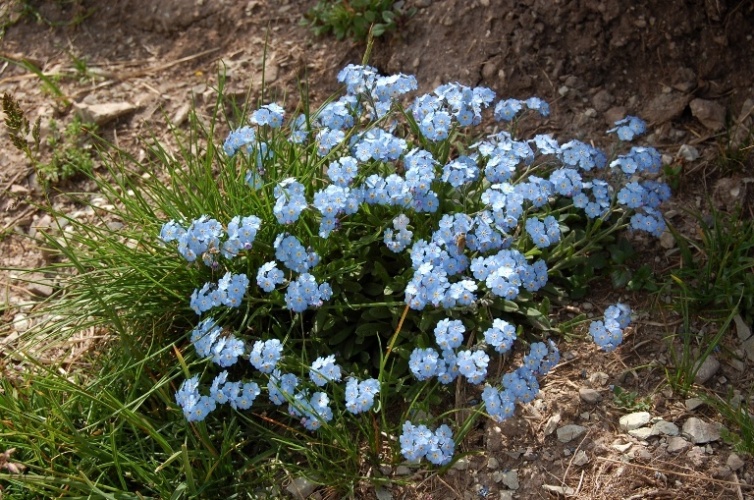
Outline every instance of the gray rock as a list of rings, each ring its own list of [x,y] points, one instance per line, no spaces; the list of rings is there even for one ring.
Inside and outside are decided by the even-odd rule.
[[[589,380],[594,386],[603,387],[608,383],[609,379],[609,375],[604,372],[595,372],[589,376]]]
[[[720,433],[721,427],[719,424],[706,422],[696,417],[690,417],[683,425],[682,432],[689,437],[694,444],[702,444],[719,440],[721,436]]]
[[[689,411],[694,411],[705,403],[699,398],[690,398],[685,401],[685,406],[688,412]]]
[[[100,126],[117,119],[136,110],[136,106],[127,102],[118,102],[114,103],[94,104],[79,103],[74,105],[77,114],[84,122],[93,122]]]
[[[651,429],[651,435],[654,436],[660,435],[675,436],[679,435],[679,429],[674,423],[663,420],[661,420],[655,423],[654,423]]]
[[[550,417],[546,423],[544,428],[544,432],[545,436],[551,435],[556,429],[561,420],[561,416],[558,412]]]
[[[507,472],[503,474],[502,482],[508,489],[513,490],[517,490],[519,487],[519,482],[517,472],[516,470],[512,470]]]
[[[614,99],[612,95],[606,90],[602,89],[595,94],[592,98],[592,104],[596,110],[600,112],[604,112],[608,110],[613,103]]]
[[[31,321],[24,313],[18,313],[13,316],[12,325],[14,330],[19,333],[23,333],[29,330],[31,326]]]
[[[490,469],[494,470],[499,468],[499,462],[496,458],[492,457],[491,456],[488,460],[487,464],[487,468]]]
[[[410,468],[404,465],[400,465],[395,468],[395,475],[398,476],[405,476],[411,474],[411,472]],[[454,464],[453,468],[456,468],[456,465],[464,459],[462,458],[455,464]],[[466,468],[468,468],[468,462],[464,462],[466,463]]]
[[[714,101],[696,98],[689,102],[689,106],[693,116],[699,120],[705,127],[713,131],[721,130],[725,125],[726,111],[723,106]]]
[[[393,496],[391,492],[385,488],[381,486],[379,486],[375,488],[375,494],[378,500],[392,500]]]
[[[661,247],[667,250],[673,249],[676,245],[676,240],[674,236],[671,232],[666,230],[661,234],[660,239],[660,243]]]
[[[692,445],[687,440],[681,437],[677,436],[668,439],[667,453],[679,453],[689,448]]]
[[[35,273],[24,278],[28,280],[26,287],[29,292],[39,297],[49,297],[53,292],[52,283],[41,274]]]
[[[622,416],[619,421],[620,428],[624,431],[628,431],[642,427],[646,425],[650,422],[651,417],[648,412],[636,412],[626,415]]]
[[[742,343],[742,347],[747,357],[750,361],[754,362],[754,335]]]
[[[307,478],[302,476],[292,480],[286,488],[289,493],[296,498],[305,499],[314,492],[318,485],[314,482]]]
[[[601,394],[596,390],[588,388],[579,388],[579,394],[580,398],[585,402],[590,404],[594,404],[601,400],[602,398]]]
[[[726,465],[733,471],[737,471],[743,467],[746,463],[735,453],[731,453],[726,461]]]
[[[677,92],[670,92],[660,94],[648,102],[641,114],[648,122],[657,125],[673,120],[681,116],[691,99],[691,96]]]
[[[464,457],[463,457],[456,461],[452,467],[453,469],[458,470],[467,470],[469,467],[469,462],[468,458]]]
[[[635,438],[643,441],[654,434],[652,434],[652,429],[648,427],[641,427],[639,428],[628,430],[628,434]]]
[[[682,144],[679,149],[678,153],[678,157],[679,157],[686,161],[693,161],[697,160],[700,156],[698,149],[694,147],[687,144]]]
[[[697,362],[695,368],[696,368],[696,372],[694,380],[696,384],[701,385],[705,383],[716,373],[720,366],[719,361],[712,355],[708,355],[701,363]]]
[[[612,448],[622,453],[624,453],[630,449],[633,445],[632,443],[625,443],[623,444],[614,444],[613,443]]]
[[[504,478],[505,474],[504,472],[497,470],[499,471],[494,471],[491,475],[492,478],[495,483],[499,483],[502,482],[503,478]]]
[[[741,342],[746,341],[751,335],[751,328],[745,323],[740,314],[736,314],[733,318],[736,328],[737,336]]]
[[[587,430],[585,427],[573,424],[569,424],[564,426],[557,429],[557,436],[559,441],[563,443],[569,442],[582,436]]]
[[[589,458],[585,451],[581,450],[576,453],[576,454],[573,459],[573,464],[577,466],[581,466],[585,465],[589,462]]]
[[[545,491],[556,494],[566,496],[571,496],[575,494],[575,490],[571,487],[567,487],[543,484],[542,487]]]

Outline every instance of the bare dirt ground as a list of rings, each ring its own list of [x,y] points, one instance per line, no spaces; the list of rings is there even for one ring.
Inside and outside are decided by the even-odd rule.
[[[552,115],[537,131],[552,133],[559,139],[592,140],[600,146],[611,123],[628,113],[645,117],[651,126],[647,140],[683,171],[674,209],[696,205],[723,180],[738,185],[754,175],[751,159],[735,171],[722,171],[714,160],[731,144],[744,144],[754,108],[754,5],[751,1],[689,0],[622,2],[615,0],[405,0],[403,9],[417,8],[414,16],[401,19],[398,31],[376,41],[370,62],[384,73],[414,73],[423,92],[448,81],[491,87],[500,97],[542,97],[552,104]],[[298,21],[314,2],[289,0],[214,1],[166,0],[160,2],[82,0],[78,2],[31,1],[39,16],[18,14],[19,1],[0,6],[5,31],[0,44],[0,91],[12,94],[33,121],[38,116],[65,122],[99,104],[123,104],[125,113],[101,125],[101,134],[137,157],[144,156],[139,139],[150,135],[167,142],[166,117],[181,127],[192,104],[201,115],[213,107],[218,70],[226,71],[229,92],[243,99],[251,85],[250,100],[276,100],[290,110],[297,104],[299,83],[306,81],[315,105],[337,90],[336,72],[346,64],[361,62],[364,45],[327,38],[315,39]],[[665,338],[678,332],[677,317],[640,317],[622,347],[608,355],[587,342],[563,343],[564,361],[545,379],[540,397],[503,426],[483,423],[461,447],[470,454],[443,476],[415,470],[410,486],[390,489],[393,498],[504,498],[553,498],[566,495],[578,498],[754,498],[754,462],[734,452],[720,437],[716,412],[675,395],[663,381],[673,360]],[[30,163],[10,145],[4,125],[0,125],[0,256],[2,267],[35,268],[48,258],[33,245],[38,229],[54,226],[34,205],[45,200]],[[30,286],[14,279],[14,273],[3,271],[0,277],[6,336],[0,339],[0,356],[12,349],[14,336],[30,327],[28,313],[36,299],[49,295],[55,284]],[[747,358],[735,337],[705,385],[710,391],[750,396],[754,362]],[[621,294],[606,286],[602,292],[570,306],[572,311],[598,314],[607,304],[624,299],[641,311],[646,296]],[[13,62],[26,58],[46,74],[55,75],[69,106],[44,91],[37,76]],[[656,241],[638,241],[638,245],[658,270],[674,264],[673,251]],[[645,410],[651,419],[629,433],[618,419],[634,410]],[[51,192],[50,201],[74,217],[88,217],[87,212]],[[638,393],[630,409],[615,403],[612,386]],[[88,191],[88,183],[74,180],[57,187],[63,191]],[[710,435],[702,436],[692,427],[698,420]],[[363,498],[375,497],[375,489],[364,487]],[[260,96],[263,71],[268,95]],[[405,480],[399,467],[387,472]]]

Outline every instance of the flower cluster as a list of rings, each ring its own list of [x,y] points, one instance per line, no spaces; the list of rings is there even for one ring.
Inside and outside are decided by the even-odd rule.
[[[547,117],[551,109],[541,98],[496,100],[493,90],[450,82],[404,106],[398,99],[418,87],[415,78],[404,75],[382,76],[370,66],[349,65],[337,75],[347,94],[312,112],[287,119],[281,105],[267,104],[251,114],[249,124],[231,132],[223,147],[226,155],[248,154],[257,166],[245,174],[248,185],[261,191],[252,195],[274,215],[263,221],[255,215],[233,217],[226,227],[206,214],[185,225],[172,220],[164,225],[159,237],[166,243],[175,242],[179,254],[190,263],[200,258],[216,276],[227,270],[219,281],[206,283],[191,294],[190,307],[199,315],[219,305],[237,309],[246,300],[248,307],[285,308],[288,315],[322,307],[325,301],[336,300],[335,307],[316,315],[295,314],[296,320],[320,330],[336,311],[350,310],[349,287],[348,279],[360,280],[363,261],[379,255],[399,269],[364,265],[375,274],[394,276],[403,300],[424,334],[427,308],[445,309],[447,316],[434,326],[435,347],[412,345],[407,367],[419,382],[435,378],[445,386],[462,376],[473,385],[485,384],[481,397],[490,417],[500,422],[514,414],[516,403],[531,402],[540,389],[538,380],[560,361],[554,342],[533,342],[521,365],[494,381],[488,378],[489,356],[509,354],[517,337],[516,325],[495,317],[486,331],[458,318],[469,311],[491,311],[508,301],[527,299],[557,278],[549,260],[579,233],[569,224],[579,212],[590,229],[616,216],[618,223],[658,236],[665,228],[659,206],[671,196],[668,186],[645,177],[659,174],[662,160],[656,149],[636,146],[609,159],[599,148],[577,140],[560,142],[546,133],[521,141],[505,130],[487,136],[458,152],[446,141],[457,129],[481,124],[485,110],[501,123],[511,122],[527,111]],[[292,374],[283,339],[245,341],[207,317],[189,335],[198,356],[226,368],[245,358],[258,373],[256,380],[229,381],[225,369],[215,377],[208,395],[201,395],[196,375],[183,383],[175,397],[189,421],[202,421],[217,405],[228,404],[235,409],[248,409],[265,388],[272,404],[282,406],[308,430],[322,429],[338,409],[356,415],[372,410],[381,388],[378,379],[358,380],[336,363],[336,354],[321,356],[307,345],[295,359],[314,359],[310,366]],[[409,460],[427,459],[437,465],[449,464],[455,448],[451,428],[443,424],[434,431],[406,420],[400,439],[401,453]],[[603,321],[594,321],[589,329],[597,345],[610,351],[620,343],[631,312],[621,304],[608,308]],[[643,120],[628,116],[608,131],[629,142],[647,131]],[[344,383],[344,400],[328,391]],[[250,289],[246,272],[259,285]],[[314,170],[302,173],[301,164]]]
[[[532,344],[529,352],[524,356],[522,365],[516,369],[503,375],[502,380],[503,390],[487,385],[482,393],[482,399],[489,415],[495,420],[500,422],[512,416],[517,402],[526,403],[532,401],[539,391],[538,378],[550,371],[560,361],[560,354],[553,341],[547,343],[539,342]]]
[[[589,334],[597,345],[602,349],[608,352],[615,350],[622,341],[624,329],[630,324],[631,318],[631,312],[629,306],[619,303],[610,306],[605,310],[604,319],[590,322]]]
[[[433,432],[424,425],[414,425],[410,421],[406,421],[403,425],[400,438],[401,452],[404,457],[410,461],[417,461],[425,457],[432,463],[438,465],[444,465],[450,462],[453,456],[455,449],[455,443],[453,439],[452,432],[448,426],[444,424],[440,426]]]

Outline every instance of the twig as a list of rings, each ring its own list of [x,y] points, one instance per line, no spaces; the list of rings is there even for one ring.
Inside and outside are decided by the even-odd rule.
[[[455,493],[457,499],[463,499],[464,497],[456,490],[446,482],[438,475],[439,476],[435,476],[438,480],[454,493]]]
[[[25,217],[35,211],[37,207],[30,207],[12,219],[0,230],[0,235],[12,227],[17,221]]]

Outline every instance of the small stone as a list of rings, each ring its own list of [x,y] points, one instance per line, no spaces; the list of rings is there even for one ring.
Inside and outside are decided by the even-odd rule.
[[[452,467],[453,469],[460,470],[466,470],[468,469],[470,464],[468,458],[464,457],[463,457],[456,461],[455,463]]]
[[[632,443],[626,443],[624,444],[614,444],[613,443],[612,448],[622,453],[624,453],[630,449],[633,445]]]
[[[595,372],[589,375],[589,380],[594,386],[599,387],[604,387],[610,379],[610,377],[607,373],[603,372]]]
[[[77,114],[84,122],[93,122],[100,126],[119,118],[136,110],[136,106],[127,102],[120,102],[116,103],[92,104],[81,103],[73,104]]]
[[[577,452],[573,459],[573,464],[577,466],[581,466],[585,465],[589,462],[589,458],[585,451],[583,450],[579,450],[581,451]]]
[[[558,92],[561,97],[565,97],[569,92],[569,87],[565,85],[562,85],[558,90]]]
[[[546,423],[544,428],[544,432],[545,436],[549,436],[555,431],[561,420],[561,416],[558,412],[550,417]]]
[[[514,494],[512,491],[504,490],[499,492],[499,500],[513,500],[514,498]]]
[[[689,411],[694,411],[705,403],[699,398],[690,398],[685,401],[685,406],[688,412]]]
[[[728,364],[737,371],[742,373],[745,369],[745,363],[742,361],[738,359],[733,358],[733,359],[728,360]]]
[[[527,448],[523,454],[523,459],[530,462],[536,460],[538,457],[536,453],[534,452],[533,448],[529,447],[531,448]]]
[[[686,108],[691,98],[689,95],[684,94],[677,92],[669,92],[659,94],[648,102],[640,115],[646,119],[649,123],[656,125],[662,124],[680,117]]]
[[[750,361],[754,362],[754,335],[742,343],[742,347],[747,357]]]
[[[668,250],[673,249],[676,245],[676,240],[672,233],[666,230],[661,234],[660,239],[660,244],[662,248]]]
[[[592,108],[587,108],[584,113],[585,116],[589,118],[593,118],[597,116],[598,113],[596,109]]]
[[[676,436],[679,434],[679,429],[674,423],[663,420],[659,421],[654,423],[651,429],[651,434],[649,435],[655,436],[659,435]]]
[[[697,160],[700,156],[699,151],[694,147],[687,144],[682,144],[679,149],[677,156],[684,160],[689,162]]]
[[[651,454],[648,450],[644,448],[639,448],[641,449],[636,450],[634,454],[634,458],[640,461],[644,462],[648,462],[652,459],[652,455]]]
[[[751,328],[745,323],[740,314],[736,314],[733,318],[734,323],[736,327],[738,339],[742,342],[748,339],[751,335]]]
[[[604,112],[608,110],[613,103],[614,99],[612,95],[606,90],[602,89],[595,94],[592,98],[592,104],[596,110],[600,112]]]
[[[712,477],[716,479],[725,479],[729,477],[733,472],[731,468],[726,465],[724,466],[715,467],[712,471]]]
[[[391,492],[385,488],[381,486],[379,486],[375,488],[375,494],[378,500],[392,500],[393,496]]]
[[[705,383],[716,373],[720,366],[719,361],[712,355],[710,355],[696,365],[697,370],[694,379],[695,383],[701,385]]]
[[[571,487],[567,487],[543,484],[542,487],[545,491],[565,496],[571,496],[575,494],[575,490]]]
[[[19,333],[23,333],[27,331],[31,326],[31,322],[29,318],[25,314],[21,313],[18,313],[14,315],[12,323],[14,330]]]
[[[594,404],[601,400],[602,398],[601,394],[596,390],[588,388],[579,388],[579,394],[580,398],[585,402],[590,404]]]
[[[510,490],[516,490],[519,488],[519,484],[518,475],[516,470],[512,470],[505,473],[502,479],[502,483]]]
[[[492,480],[496,483],[500,483],[503,479],[505,475],[506,474],[502,471],[497,470],[499,471],[495,471],[491,474]]]
[[[52,285],[42,274],[37,273],[24,277],[28,281],[26,285],[27,290],[38,297],[48,297],[52,295],[53,291]]]
[[[12,184],[10,188],[10,192],[11,194],[20,195],[26,195],[30,194],[31,191],[26,187],[21,185],[16,184]]]
[[[696,98],[689,102],[689,106],[693,116],[699,120],[704,126],[713,131],[721,130],[725,126],[726,114],[725,108],[721,105],[714,101]]]
[[[646,425],[650,422],[651,417],[648,412],[636,412],[626,415],[622,416],[619,421],[620,428],[625,431],[628,431],[642,427]]]
[[[291,495],[297,498],[306,498],[314,492],[318,485],[314,482],[303,476],[295,479],[290,482],[286,489]]]
[[[628,430],[628,434],[637,439],[641,440],[645,440],[652,435],[652,429],[648,427],[643,427],[639,428]]]
[[[616,121],[623,119],[627,113],[626,107],[618,106],[609,108],[605,113],[605,120],[608,126],[612,127]]]
[[[411,469],[404,465],[398,465],[395,469],[395,476],[405,476],[411,474]],[[456,467],[460,462],[465,459],[461,458],[453,467],[454,469],[465,470],[460,467]],[[465,462],[467,469],[468,467],[468,462]]]
[[[582,436],[587,430],[585,427],[573,424],[569,424],[564,426],[557,429],[557,435],[559,442],[566,443],[571,441]]]
[[[682,432],[689,437],[694,444],[702,444],[719,440],[721,436],[720,431],[720,425],[718,424],[706,422],[696,417],[689,417],[683,425]]]
[[[678,453],[685,450],[692,445],[685,439],[681,437],[675,436],[677,437],[672,437],[668,439],[668,443],[667,452],[670,453]]]
[[[746,463],[735,453],[731,453],[726,461],[726,465],[733,471],[737,471],[743,467]]]
[[[494,470],[499,468],[499,462],[496,458],[492,457],[491,456],[488,460],[487,464],[487,468],[490,469]]]
[[[392,473],[392,469],[391,467],[386,465],[383,465],[378,468],[383,476],[388,476]]]

